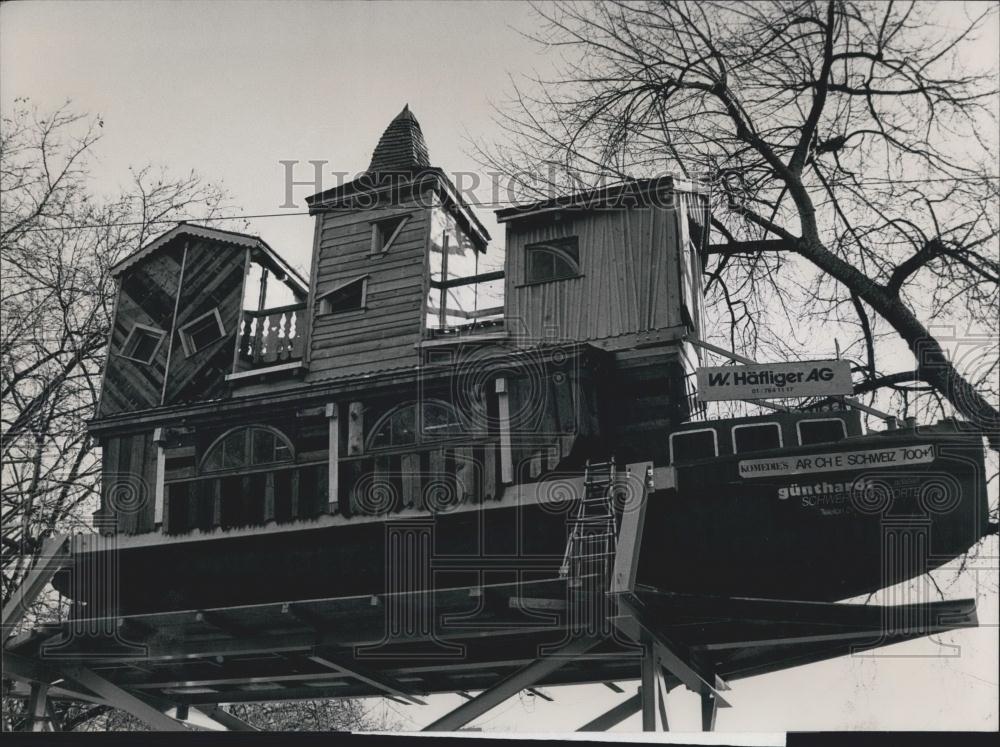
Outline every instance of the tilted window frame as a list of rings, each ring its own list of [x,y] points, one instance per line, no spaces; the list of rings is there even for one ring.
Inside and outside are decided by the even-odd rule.
[[[186,323],[177,330],[186,357],[190,357],[206,349],[220,340],[226,337],[227,333],[220,314],[218,307],[214,307],[206,313],[200,315]],[[220,334],[204,347],[196,348],[190,335],[186,330],[213,315],[219,330]]]
[[[166,331],[152,326],[139,323],[134,323],[123,343],[120,350],[117,355],[128,360],[146,365],[151,365],[163,342],[167,335]],[[158,336],[158,339],[148,360],[135,357],[126,353],[133,338],[136,335],[137,331],[150,333]]]

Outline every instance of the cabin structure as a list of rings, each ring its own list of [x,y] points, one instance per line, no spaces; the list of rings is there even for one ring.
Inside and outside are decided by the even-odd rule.
[[[180,224],[120,263],[114,270],[120,289],[99,411],[90,427],[104,449],[104,494],[98,517],[103,531],[169,537],[335,516],[348,517],[425,506],[427,488],[442,488],[458,503],[498,499],[506,486],[533,482],[552,471],[581,468],[587,459],[614,451],[621,460],[666,460],[666,441],[656,456],[646,448],[649,436],[686,420],[696,406],[690,381],[699,353],[683,337],[702,333],[701,251],[707,238],[707,195],[695,184],[666,179],[630,183],[499,212],[507,230],[508,258],[502,271],[478,272],[490,237],[443,170],[431,166],[420,126],[406,107],[381,136],[367,172],[355,181],[307,198],[316,233],[309,281],[304,280],[260,239],[198,226]],[[619,388],[633,393],[609,408],[609,393]]]
[[[50,539],[20,594],[4,610],[4,627],[11,630],[48,580],[69,603],[66,618],[7,639],[3,663],[41,729],[47,697],[115,704],[158,728],[187,728],[190,711],[227,728],[246,727],[219,704],[245,701],[381,695],[411,705],[430,692],[465,692],[468,702],[426,728],[456,730],[518,691],[543,685],[640,680],[640,691],[581,728],[600,731],[641,710],[644,729],[667,728],[664,696],[679,684],[701,695],[703,727],[711,729],[730,681],[977,623],[971,600],[892,607],[836,603],[934,568],[964,551],[987,530],[982,443],[955,423],[866,433],[852,403],[745,418],[709,420],[694,384],[710,328],[701,280],[711,225],[707,187],[678,177],[634,180],[499,210],[507,244],[502,271],[484,263],[492,239],[445,171],[433,165],[419,123],[407,106],[382,133],[364,175],[307,199],[315,230],[309,278],[304,278],[260,238],[182,222],[115,266],[118,294],[98,410],[88,427],[103,449],[102,494],[93,532]],[[886,544],[925,553],[884,564]]]

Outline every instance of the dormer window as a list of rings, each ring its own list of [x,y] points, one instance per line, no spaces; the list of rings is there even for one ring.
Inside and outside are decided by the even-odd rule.
[[[217,308],[213,309],[187,323],[178,330],[181,341],[185,354],[189,357],[202,350],[225,335],[226,331]]]
[[[151,364],[166,333],[165,331],[154,327],[136,323],[130,331],[122,347],[121,356],[140,363]]]
[[[372,222],[372,235],[371,254],[386,253],[410,219],[410,214],[391,217]]]
[[[529,284],[576,278],[582,275],[579,262],[578,236],[571,236],[563,238],[529,244],[525,247],[527,272],[525,282]]]
[[[320,314],[333,314],[365,309],[366,301],[368,275],[343,283],[319,297],[320,309]]]

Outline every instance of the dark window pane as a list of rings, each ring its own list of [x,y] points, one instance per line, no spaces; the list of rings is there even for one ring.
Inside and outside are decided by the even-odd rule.
[[[527,269],[526,283],[542,282],[576,277],[580,275],[578,240],[576,236],[526,245]]]
[[[359,279],[326,295],[323,301],[325,305],[324,312],[333,313],[355,310],[362,308],[363,303],[365,279]]]
[[[443,437],[456,432],[458,425],[454,411],[446,405],[435,403],[427,403],[424,407],[424,418],[423,427],[425,437]]]
[[[269,431],[261,429],[254,429],[252,437],[253,441],[252,464],[265,464],[275,461],[275,451],[276,439],[273,433]]]
[[[223,468],[230,469],[246,466],[248,461],[246,438],[247,434],[245,430],[241,430],[231,434],[225,438],[222,444],[223,454]]]
[[[676,463],[701,459],[717,456],[715,434],[714,430],[705,430],[682,433],[675,433],[671,437],[672,462]]]
[[[222,337],[224,333],[215,314],[211,313],[183,327],[181,332],[187,337],[192,353],[200,350]]]
[[[825,419],[813,421],[803,421],[798,423],[801,444],[803,445],[832,442],[838,441],[846,437],[846,431],[844,423],[841,419]]]
[[[379,241],[378,243],[380,250],[385,250],[389,241],[399,226],[406,220],[408,216],[399,216],[392,218],[386,219],[377,223]]]
[[[736,453],[744,453],[779,448],[781,444],[780,435],[780,426],[776,423],[766,423],[762,424],[734,427],[733,432]]]

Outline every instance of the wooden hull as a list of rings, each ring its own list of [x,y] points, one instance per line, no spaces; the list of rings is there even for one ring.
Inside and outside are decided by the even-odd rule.
[[[636,582],[662,591],[793,600],[831,601],[867,593],[919,575],[958,556],[982,538],[988,522],[982,447],[951,435],[902,433],[850,439],[837,444],[719,458],[676,468],[676,488],[655,490],[646,502]],[[105,552],[82,552],[72,571],[55,580],[60,592],[88,601],[88,614],[107,604],[124,614],[447,589],[558,577],[574,502],[546,502],[544,487],[527,500],[512,488],[502,501],[466,506],[434,515],[418,512],[322,522],[142,544],[134,538],[110,539]],[[116,592],[92,580],[102,573],[118,579]],[[838,469],[829,460],[838,453],[841,460],[870,462]],[[774,473],[775,460],[784,460],[794,474]],[[795,464],[816,467],[797,474]],[[772,472],[752,472],[764,462]],[[909,454],[919,461],[892,462]]]
[[[832,601],[865,594],[920,575],[961,555],[979,540],[987,528],[986,485],[982,444],[952,435],[900,432],[900,436],[880,435],[851,439],[838,443],[784,450],[768,465],[767,453],[725,457],[677,468],[677,489],[657,492],[647,504],[637,583],[669,591],[800,600]],[[789,467],[792,473],[774,468]]]

